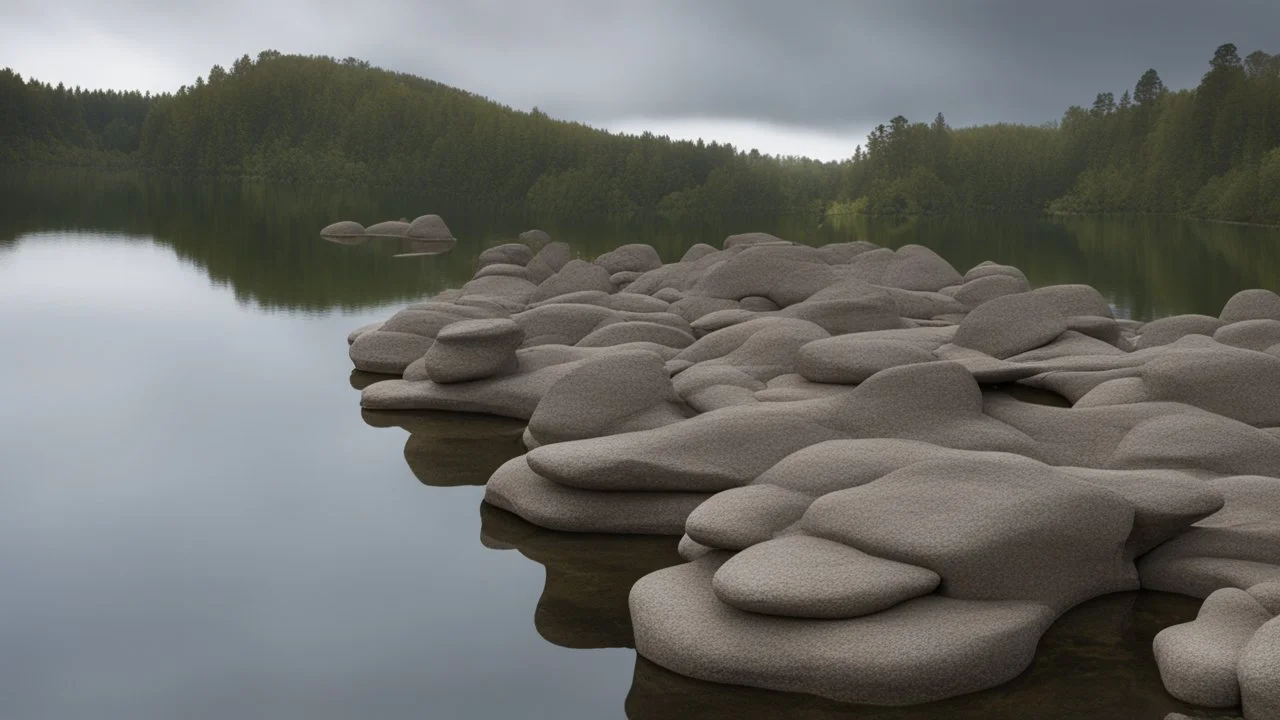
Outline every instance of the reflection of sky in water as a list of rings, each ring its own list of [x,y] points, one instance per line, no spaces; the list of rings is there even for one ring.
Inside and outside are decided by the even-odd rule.
[[[255,312],[163,246],[123,239],[50,234],[22,239],[0,262],[0,322],[8,351],[0,355],[0,612],[0,718],[305,718],[618,717],[631,680],[633,653],[623,650],[569,651],[539,638],[532,619],[543,584],[543,568],[515,553],[489,550],[479,543],[479,487],[424,488],[405,463],[403,431],[371,428],[360,418],[343,339],[349,329],[388,313],[301,315]]]

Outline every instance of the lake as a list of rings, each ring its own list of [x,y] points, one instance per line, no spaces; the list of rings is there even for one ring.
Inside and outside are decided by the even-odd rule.
[[[1155,217],[971,217],[873,221],[865,218],[743,218],[694,226],[489,217],[433,206],[426,195],[343,189],[297,189],[87,173],[38,173],[0,178],[0,323],[9,349],[0,359],[0,719],[447,718],[1016,718],[1157,717],[1185,707],[1164,693],[1149,653],[1158,629],[1193,617],[1199,601],[1154,592],[1101,597],[1069,613],[1048,633],[1033,668],[1008,686],[922,708],[870,708],[685,679],[635,656],[625,596],[635,578],[678,561],[674,538],[574,535],[543,530],[481,503],[488,472],[520,451],[520,423],[471,415],[361,413],[344,337],[351,328],[386,317],[403,303],[465,282],[481,249],[537,225],[589,258],[625,242],[651,242],[669,262],[690,245],[757,228],[810,244],[865,238],[892,247],[915,241],[933,247],[962,271],[985,258],[1020,266],[1035,285],[1085,281],[1103,290],[1123,316],[1142,318],[1189,312],[1216,314],[1229,295],[1248,286],[1280,290],[1280,230]],[[319,240],[317,229],[339,218],[370,222],[440,211],[461,241],[448,255],[393,257],[413,249],[370,242],[347,247]]]

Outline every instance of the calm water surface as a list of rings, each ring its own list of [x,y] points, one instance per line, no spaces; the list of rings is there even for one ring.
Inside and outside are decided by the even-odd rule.
[[[482,483],[496,465],[521,451],[518,422],[456,415],[361,413],[343,338],[352,327],[386,316],[404,302],[465,281],[480,250],[530,225],[542,225],[589,257],[624,242],[652,241],[669,261],[695,241],[717,242],[728,232],[762,228],[806,243],[851,239],[931,244],[961,269],[987,258],[1019,265],[1038,284],[1083,280],[1101,287],[1122,312],[1138,317],[1216,310],[1241,287],[1280,287],[1280,231],[1155,218],[962,218],[886,223],[853,220],[819,227],[813,219],[733,221],[695,227],[629,226],[445,213],[461,244],[448,256],[393,258],[403,247],[327,245],[315,230],[340,216],[368,222],[436,210],[427,199],[343,190],[310,191],[151,181],[125,176],[5,178],[0,184],[0,324],[8,347],[0,362],[0,718],[52,720],[182,718],[689,718],[1160,717],[1183,706],[1163,693],[1150,658],[1151,635],[1194,614],[1198,602],[1172,595],[1127,594],[1098,599],[1070,613],[1051,631],[1033,668],[1009,686],[925,708],[877,709],[688,680],[646,662],[632,652],[625,594],[636,577],[677,562],[674,539],[554,534],[482,505]]]

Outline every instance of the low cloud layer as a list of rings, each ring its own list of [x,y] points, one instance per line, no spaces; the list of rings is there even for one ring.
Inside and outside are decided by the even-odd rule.
[[[542,0],[536,4],[494,0],[233,1],[215,5],[167,0],[68,0],[0,8],[0,63],[44,79],[82,85],[171,90],[240,55],[270,48],[287,52],[361,57],[381,66],[430,77],[524,109],[537,106],[553,115],[610,127],[633,127],[644,118],[659,124],[723,121],[761,123],[794,132],[843,137],[899,114],[925,121],[941,110],[954,126],[1000,121],[1039,123],[1057,118],[1068,104],[1088,104],[1098,91],[1122,92],[1148,67],[1156,67],[1171,88],[1195,85],[1217,45],[1234,41],[1244,54],[1257,48],[1280,53],[1280,4],[1270,0],[1171,0],[1054,2],[903,0],[884,2],[685,0]]]

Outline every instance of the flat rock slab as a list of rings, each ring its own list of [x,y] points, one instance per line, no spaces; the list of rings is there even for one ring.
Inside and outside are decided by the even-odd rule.
[[[729,559],[713,576],[713,591],[721,601],[739,609],[756,613],[793,617],[838,619],[858,617],[882,611],[908,599],[927,594],[937,587],[942,578],[930,570],[869,555],[839,543],[805,535],[794,535],[771,540],[748,548]]]
[[[742,684],[777,690],[810,693],[843,701],[885,705],[920,703],[984,689],[1010,680],[1030,665],[1038,640],[1055,615],[1048,608],[1034,603],[963,601],[931,595],[904,602],[886,611],[854,619],[817,620],[777,617],[741,611],[718,600],[712,588],[712,578],[726,558],[715,552],[689,564],[661,570],[641,578],[632,588],[630,603],[637,651],[648,659],[683,675],[719,683]]]

